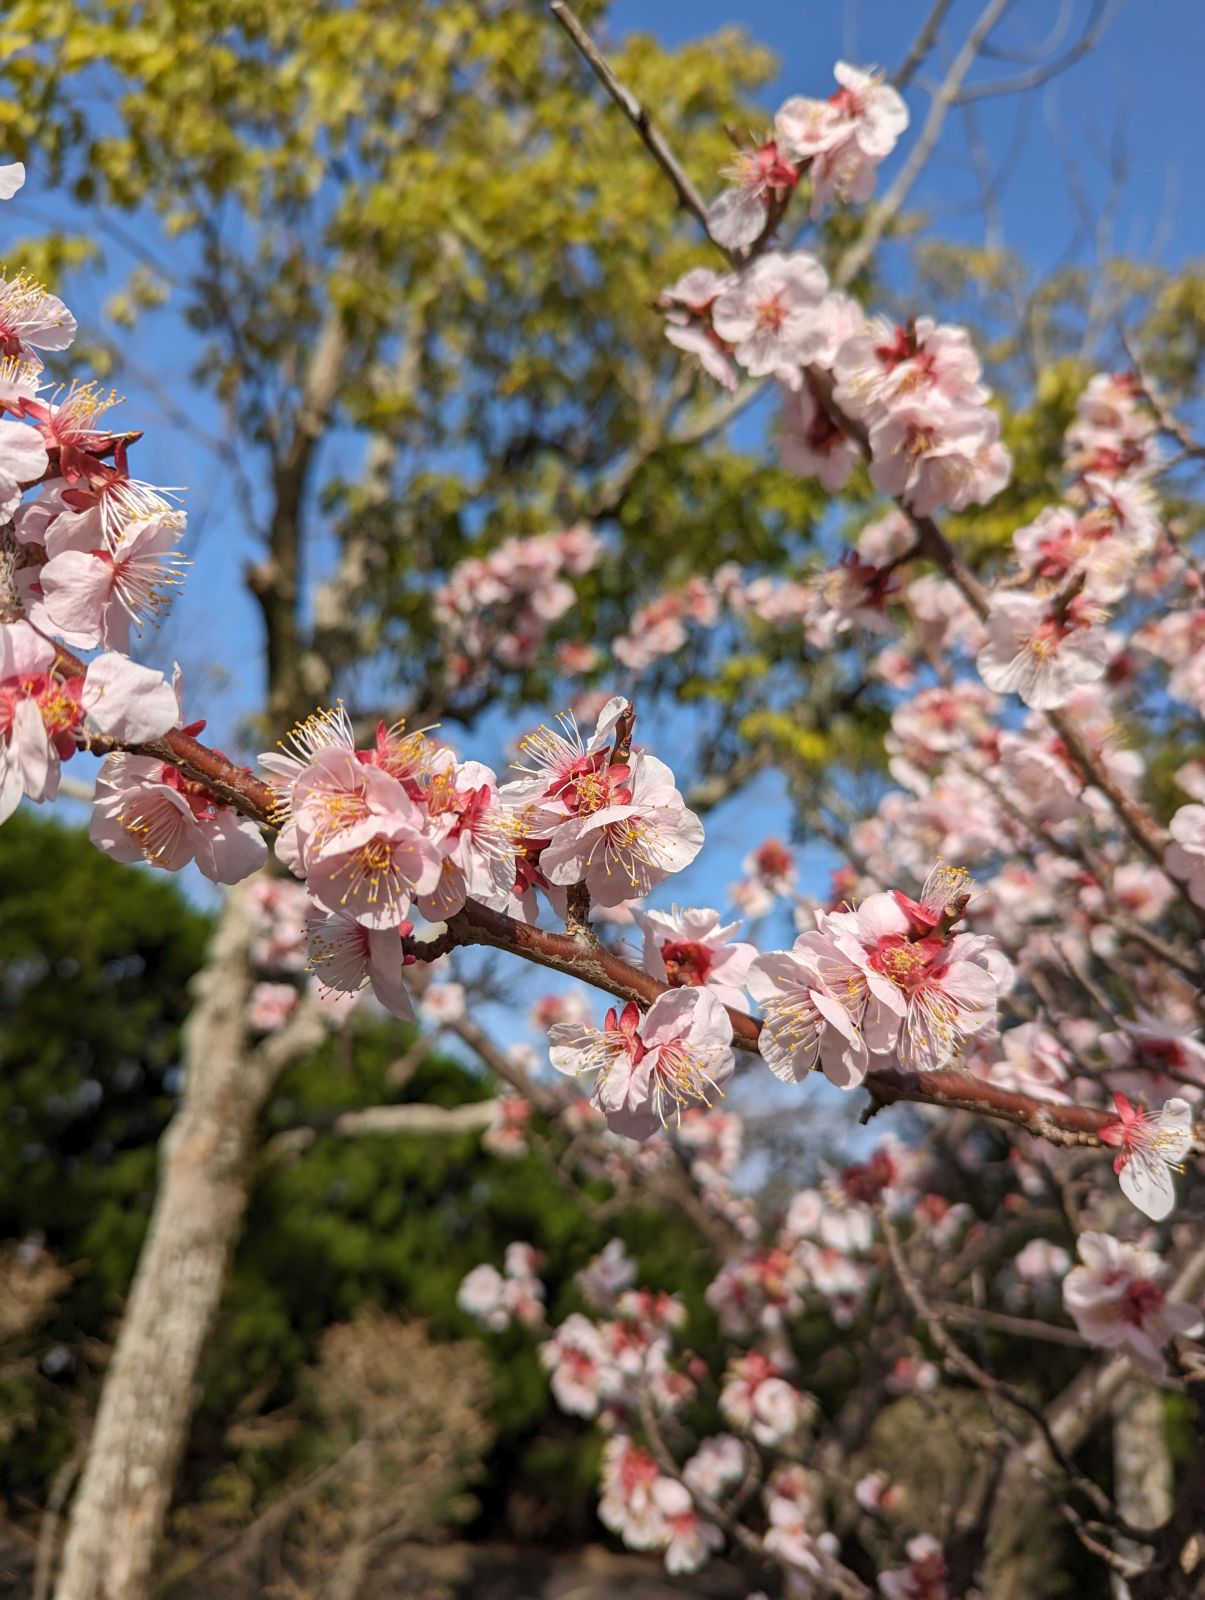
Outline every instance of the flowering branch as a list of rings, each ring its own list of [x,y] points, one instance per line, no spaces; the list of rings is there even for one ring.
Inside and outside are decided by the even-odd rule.
[[[834,279],[838,285],[847,284],[866,261],[932,150],[949,110],[957,101],[965,76],[1006,7],[1002,0],[991,0],[971,30],[932,105],[927,123],[896,183],[875,212],[859,240],[843,257]],[[1151,816],[1118,785],[1066,716],[1056,709],[1045,713],[1087,781],[1104,793],[1136,845],[1156,864],[1163,868],[1168,841]],[[553,10],[599,78],[635,126],[650,151],[682,195],[681,182],[690,184],[672,151],[639,104],[614,73],[590,37],[563,0],[554,0]],[[939,565],[954,581],[980,618],[989,615],[988,592],[960,558],[931,515],[919,513],[900,495],[897,502],[916,530],[921,553]],[[833,374],[814,364],[803,366],[810,386],[838,429],[868,457],[871,453],[867,426],[835,401]],[[689,207],[702,226],[707,238],[737,265],[743,257],[717,240],[707,209],[692,186]],[[1202,910],[1184,896],[1196,915]]]

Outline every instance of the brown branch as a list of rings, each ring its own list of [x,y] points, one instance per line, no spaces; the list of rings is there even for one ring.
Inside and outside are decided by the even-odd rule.
[[[550,8],[554,16],[615,102],[625,114],[650,153],[671,182],[682,206],[693,214],[709,237],[706,203],[638,99],[617,77],[585,28],[565,0],[551,0]]]
[[[933,1307],[943,1321],[980,1327],[1016,1335],[1020,1337],[1082,1349],[1086,1348],[1086,1342],[1078,1333],[1071,1329],[1030,1319],[948,1302],[939,1302]]]
[[[937,1309],[928,1302],[918,1280],[907,1263],[898,1233],[885,1207],[879,1205],[876,1210],[893,1269],[908,1302],[918,1320],[922,1322],[949,1367],[958,1372],[989,1397],[999,1397],[1031,1419],[1037,1426],[1048,1449],[1069,1483],[1080,1489],[1110,1526],[1125,1532],[1131,1538],[1150,1543],[1152,1530],[1132,1528],[1121,1519],[1111,1501],[1099,1484],[1082,1473],[1062,1447],[1049,1420],[1041,1407],[1011,1385],[988,1372],[965,1351],[951,1335]]]
[[[1150,1564],[1144,1572],[1131,1581],[1132,1600],[1189,1600],[1200,1592],[1199,1586],[1205,1570],[1205,1538],[1202,1534],[1203,1509],[1205,1505],[1205,1383],[1194,1381],[1188,1386],[1196,1401],[1194,1451],[1172,1515],[1158,1536]]]
[[[90,740],[88,747],[99,753],[120,748],[134,754],[153,756],[175,766],[187,777],[204,785],[215,797],[258,822],[270,824],[274,808],[273,790],[245,768],[239,767],[224,756],[176,728],[157,739],[137,745],[105,740]],[[83,677],[87,670],[86,664],[62,645],[56,644],[55,670],[67,677]]]
[[[471,900],[447,921],[447,932],[430,946],[408,943],[414,953],[446,952],[461,945],[482,945],[502,950],[534,963],[577,978],[626,1002],[631,999],[646,1008],[668,987],[599,944],[585,943],[578,935],[541,930]],[[962,1109],[1016,1125],[1037,1136],[1061,1145],[1099,1145],[1099,1129],[1111,1119],[1108,1113],[1081,1106],[1056,1104],[1001,1088],[964,1071],[948,1068],[918,1073],[886,1068],[868,1074],[864,1084],[878,1106],[905,1101]],[[162,739],[129,749],[171,762],[221,800],[266,826],[272,826],[274,792],[252,774],[175,729]],[[760,1022],[743,1012],[727,1007],[736,1048],[758,1054]],[[64,650],[59,651],[60,670],[80,675],[83,664]]]
[[[903,60],[892,76],[892,81],[898,90],[903,90],[907,86],[935,43],[945,18],[952,4],[952,0],[935,0],[930,11]]]

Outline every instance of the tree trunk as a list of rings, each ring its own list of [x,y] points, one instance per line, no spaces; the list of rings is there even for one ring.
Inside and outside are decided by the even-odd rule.
[[[1115,1495],[1118,1511],[1131,1525],[1141,1528],[1158,1528],[1170,1518],[1173,1508],[1173,1475],[1165,1433],[1163,1392],[1151,1381],[1136,1375],[1122,1390],[1113,1405],[1113,1456]],[[1139,1565],[1147,1566],[1151,1552],[1146,1546],[1119,1539],[1117,1553]],[[1130,1590],[1118,1573],[1113,1575],[1113,1589],[1117,1600],[1125,1600]]]
[[[989,1540],[989,1561],[984,1591],[989,1600],[1014,1600],[1006,1582],[1007,1565],[1024,1546],[1041,1508],[1050,1504],[1050,1492],[1044,1481],[1047,1474],[1058,1474],[1043,1438],[1036,1431],[1028,1441],[1010,1450],[994,1505]],[[1100,1422],[1107,1417],[1136,1371],[1125,1355],[1116,1355],[1084,1369],[1046,1409],[1047,1422],[1060,1448],[1073,1457]],[[1186,1259],[1165,1291],[1170,1299],[1195,1301],[1205,1284],[1205,1244],[1198,1245]],[[1182,1505],[1183,1489],[1176,1503]],[[1205,1454],[1201,1467],[1205,1476]]]
[[[71,1508],[55,1600],[144,1600],[193,1408],[198,1361],[219,1304],[227,1265],[244,1214],[257,1117],[275,1075],[264,1057],[248,1055],[243,1021],[250,982],[249,950],[252,934],[240,890],[234,890],[222,911],[207,966],[197,978],[197,1001],[186,1029],[184,1098],[162,1140],[160,1182],[146,1238],[105,1381],[83,1473]]]

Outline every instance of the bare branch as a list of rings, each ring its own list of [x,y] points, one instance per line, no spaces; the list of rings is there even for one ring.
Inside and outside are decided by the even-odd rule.
[[[489,1125],[500,1102],[492,1099],[448,1108],[419,1102],[395,1105],[384,1105],[346,1111],[338,1115],[329,1125],[322,1128],[303,1126],[285,1130],[272,1138],[266,1147],[265,1156],[300,1154],[323,1133],[344,1137],[432,1134],[446,1136],[478,1131]]]
[[[617,77],[566,0],[551,0],[550,10],[615,102],[623,111],[654,158],[672,183],[681,205],[693,214],[709,237],[706,203],[638,99]]]
[[[908,1264],[895,1225],[883,1206],[877,1206],[877,1211],[891,1263],[906,1298],[916,1316],[924,1325],[950,1368],[958,1372],[988,1396],[997,1396],[1035,1422],[1050,1453],[1071,1484],[1080,1489],[1112,1527],[1123,1526],[1110,1499],[1095,1481],[1081,1472],[1059,1442],[1048,1418],[1040,1406],[1012,1386],[988,1372],[953,1339],[937,1310],[927,1300],[918,1280]],[[1150,1538],[1150,1531],[1124,1526],[1124,1530],[1132,1539]]]
[[[883,200],[872,210],[862,234],[842,259],[834,275],[836,287],[844,287],[862,270],[902,207],[940,138],[947,116],[958,100],[959,93],[987,38],[1007,9],[1011,0],[989,0],[954,59],[934,96],[922,131]]]
[[[955,104],[968,104],[982,99],[1025,92],[1047,83],[1070,68],[1093,49],[1120,10],[1123,0],[1097,0],[1080,37],[1073,46],[1061,55],[1013,78],[970,86],[958,95]]]
[[[902,62],[892,76],[893,83],[900,90],[906,88],[934,45],[946,16],[951,7],[952,0],[934,0],[932,7]]]

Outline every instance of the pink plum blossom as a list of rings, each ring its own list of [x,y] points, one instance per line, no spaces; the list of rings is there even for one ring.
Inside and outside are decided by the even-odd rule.
[[[134,743],[143,743],[161,736],[181,722],[178,693],[159,671],[141,665],[118,653],[103,653],[89,662],[80,695],[80,704],[95,727],[105,736]]]
[[[1069,1102],[1068,1085],[1074,1062],[1070,1053],[1049,1027],[1035,1021],[1023,1023],[1002,1033],[999,1040],[1000,1059],[981,1066],[975,1061],[971,1066],[1002,1087],[1055,1103]]]
[[[782,1445],[793,1439],[815,1415],[815,1402],[787,1381],[781,1368],[770,1358],[756,1350],[730,1361],[721,1390],[719,1405],[721,1415],[733,1426],[767,1448]]]
[[[908,1567],[889,1570],[879,1575],[878,1583],[884,1600],[949,1600],[949,1591],[946,1581],[948,1573],[942,1547],[936,1539],[926,1533],[909,1540],[906,1546]]]
[[[704,1438],[683,1467],[683,1477],[688,1487],[714,1500],[741,1481],[747,1468],[747,1450],[740,1440],[732,1434],[721,1433]]]
[[[0,200],[6,200],[12,198],[24,184],[26,175],[24,164],[20,162],[0,166]]]
[[[816,393],[811,380],[805,377],[796,387],[783,386],[780,430],[777,439],[780,458],[785,469],[801,477],[814,478],[831,494],[842,489],[861,456],[857,444],[833,418]]]
[[[889,1055],[906,1068],[925,1070],[948,1064],[964,1040],[995,1025],[997,978],[990,969],[985,937],[942,931],[962,914],[968,897],[966,872],[941,865],[931,873],[918,903],[896,891],[871,895],[855,911],[825,914],[823,932],[849,935],[860,945],[868,966],[894,986],[903,1011]]]
[[[20,422],[4,420],[0,422],[0,519],[10,520],[18,508],[24,489],[40,480],[47,471],[49,460],[44,442],[36,430]]]
[[[996,595],[987,620],[988,641],[975,660],[984,683],[996,693],[1016,693],[1025,704],[1036,710],[1051,710],[1066,705],[1073,688],[1099,680],[1104,674],[1111,654],[1109,636],[1096,624],[1099,614],[1073,599],[1062,617],[1053,613],[1049,603],[1035,596],[1020,594]]]
[[[42,611],[49,628],[76,648],[92,648],[101,643],[120,650],[128,649],[130,626],[140,629],[164,615],[181,580],[182,557],[176,551],[186,523],[182,513],[169,511],[158,516],[127,522],[111,547],[88,550],[68,548],[53,556],[37,573],[42,595]]]
[[[931,403],[936,411],[947,404],[983,408],[991,393],[980,383],[981,365],[964,328],[937,324],[929,317],[921,317],[907,327],[894,326],[884,317],[875,317],[860,332],[842,343],[833,365],[837,381],[834,398],[844,412],[871,424],[904,403]]]
[[[890,574],[864,561],[855,551],[845,551],[837,564],[814,580],[810,587],[812,601],[806,623],[806,633],[809,643],[821,651],[832,649],[839,637],[858,629],[879,633],[891,632],[893,625],[886,615],[886,604],[894,592],[890,586]]]
[[[787,845],[774,838],[767,838],[752,851],[743,858],[741,865],[744,872],[755,877],[765,888],[772,897],[788,897],[793,893],[795,884],[795,864],[793,854]]]
[[[1191,804],[1182,807],[1174,814],[1169,825],[1172,842],[1166,850],[1164,860],[1169,873],[1184,884],[1193,903],[1205,909],[1205,805]]]
[[[999,440],[999,422],[995,413],[985,408],[908,400],[884,412],[870,428],[870,475],[875,487],[904,501],[918,516],[929,516],[942,506],[956,511],[990,501],[1008,482],[1011,471],[1010,456]]]
[[[1066,1250],[1043,1239],[1030,1239],[1014,1259],[1013,1267],[1022,1280],[1032,1283],[1044,1280],[1061,1281],[1071,1268],[1071,1258]]]
[[[464,1017],[466,1009],[464,988],[461,984],[452,982],[429,983],[422,995],[419,1007],[423,1020],[430,1026],[436,1027],[455,1022]]]
[[[885,1387],[889,1393],[898,1395],[927,1394],[936,1389],[940,1381],[940,1372],[933,1362],[911,1355],[903,1355],[896,1361],[885,1381]]]
[[[1139,1008],[1133,1020],[1122,1020],[1118,1031],[1105,1033],[1100,1036],[1100,1046],[1111,1063],[1110,1082],[1139,1095],[1178,1095],[1195,1100],[1205,1088],[1205,1045],[1200,1041],[1194,1021],[1157,1016]],[[1183,1081],[1187,1078],[1202,1086],[1196,1089]]]
[[[797,1463],[777,1469],[766,1483],[763,1496],[768,1526],[764,1538],[765,1549],[784,1565],[792,1582],[806,1584],[798,1592],[805,1594],[817,1592],[808,1580],[824,1578],[824,1557],[834,1555],[838,1545],[833,1535],[817,1531],[820,1509],[805,1469]]]
[[[1063,1300],[1081,1335],[1093,1346],[1124,1351],[1144,1371],[1158,1378],[1164,1371],[1163,1347],[1175,1337],[1198,1337],[1205,1325],[1198,1307],[1166,1299],[1159,1282],[1167,1272],[1164,1264],[1153,1251],[1125,1244],[1105,1233],[1085,1232],[1077,1240],[1081,1263],[1068,1274],[1063,1285]]]
[[[550,1372],[553,1397],[560,1409],[568,1414],[591,1418],[597,1415],[600,1405],[614,1390],[615,1382],[605,1341],[594,1323],[579,1313],[573,1313],[560,1324],[551,1340],[542,1344],[539,1349],[540,1363]]]
[[[354,732],[343,702],[339,699],[332,708],[313,713],[294,726],[278,744],[278,750],[260,754],[259,763],[270,773],[270,782],[276,792],[276,815],[283,822],[290,816],[294,786],[320,751],[330,748],[352,753],[355,747]]]
[[[10,280],[0,280],[0,353],[7,356],[35,357],[38,350],[60,351],[70,346],[77,330],[76,321],[61,300],[24,273]]]
[[[854,1487],[854,1496],[859,1506],[868,1511],[888,1513],[899,1509],[906,1498],[906,1489],[891,1482],[883,1472],[875,1471],[861,1477]]]
[[[873,192],[877,167],[893,148],[909,122],[906,106],[896,90],[884,82],[882,74],[838,61],[833,69],[840,89],[826,101],[794,97],[781,106],[775,122],[780,147],[791,161],[808,162],[812,183],[811,215],[815,218],[835,195],[852,202],[866,201]]]
[[[316,901],[330,911],[347,913],[368,928],[380,930],[396,927],[406,916],[414,899],[433,892],[442,876],[442,857],[422,829],[422,816],[404,794],[392,801],[389,809],[331,833],[315,853],[306,873],[307,888]]]
[[[810,1071],[820,1068],[833,1083],[845,1089],[856,1087],[866,1075],[871,1050],[881,1054],[891,1049],[907,1006],[896,985],[872,966],[857,938],[822,931],[800,934],[790,952],[773,952],[756,957],[749,970],[746,986],[765,1009],[759,1048],[768,1066],[783,1081],[800,1083]]]
[[[709,1104],[733,1072],[732,1026],[720,1001],[708,989],[688,988],[662,993],[643,1016],[631,1001],[619,1015],[613,1007],[607,1014],[602,1030],[574,1023],[554,1025],[549,1034],[552,1065],[569,1076],[591,1071],[597,1074],[592,1099],[613,1130],[633,1138],[647,1138],[692,1105]]]
[[[724,1004],[738,1008],[745,1004],[743,990],[746,972],[757,951],[753,945],[732,941],[732,935],[740,929],[740,922],[721,925],[719,912],[706,908],[680,910],[677,906],[670,912],[636,910],[633,915],[644,936],[643,967],[651,975],[674,986],[705,986]]]
[[[435,756],[424,798],[429,825],[437,832],[445,858],[445,874],[451,867],[456,872],[440,919],[462,906],[466,895],[499,909],[504,909],[514,882],[516,841],[511,810],[500,800],[498,781],[492,769],[476,761],[457,762],[450,751],[442,750]]]
[[[665,336],[670,343],[687,353],[695,355],[708,375],[731,391],[736,388],[738,376],[727,342],[718,335],[712,324],[712,310],[719,297],[735,286],[738,280],[735,274],[720,274],[702,267],[693,269],[661,294],[658,304],[666,314]]]
[[[604,1448],[601,1478],[602,1492],[598,1508],[599,1518],[606,1527],[620,1536],[628,1547],[634,1550],[656,1549],[666,1542],[668,1531],[654,1494],[654,1487],[661,1478],[661,1473],[653,1456],[624,1435],[618,1435],[607,1442]]]
[[[819,310],[828,286],[825,271],[814,255],[800,251],[788,256],[772,251],[758,258],[716,301],[712,313],[714,329],[733,349],[734,359],[752,376],[765,376],[781,369],[806,366],[823,346],[826,336]]]
[[[1122,1191],[1138,1209],[1156,1222],[1170,1215],[1175,1203],[1175,1193],[1171,1175],[1171,1169],[1179,1169],[1193,1142],[1191,1106],[1182,1098],[1169,1099],[1157,1116],[1133,1104],[1120,1092],[1113,1095],[1117,1118],[1100,1129],[1100,1137],[1105,1144],[1118,1149],[1114,1165]]]
[[[61,683],[52,676],[56,653],[53,645],[22,619],[9,624],[0,623],[0,822],[8,819],[24,795],[37,802],[53,798],[57,791],[60,757],[74,750],[74,729],[83,716],[78,699],[81,683]]]
[[[298,991],[292,984],[262,981],[254,986],[249,997],[247,1009],[247,1023],[253,1029],[264,1032],[274,1032],[285,1023],[295,1010],[298,1002]]]
[[[722,192],[707,209],[707,228],[713,239],[728,250],[738,250],[754,243],[765,229],[775,207],[791,193],[798,181],[799,172],[782,154],[776,141],[768,138],[761,146],[740,148],[723,174],[733,180],[733,186]]]
[[[320,987],[346,994],[357,994],[367,985],[384,1009],[403,1020],[414,1021],[414,1007],[403,981],[404,953],[397,927],[381,929],[369,928],[342,912],[311,907],[305,920],[309,967]]]
[[[728,1260],[708,1287],[705,1298],[718,1317],[723,1332],[734,1337],[746,1336],[757,1330],[774,1331],[781,1328],[785,1320],[798,1315],[802,1308],[802,1296],[808,1279],[796,1256],[776,1246],[768,1249],[754,1247]]]
[[[614,1237],[587,1266],[577,1273],[575,1280],[587,1303],[594,1309],[608,1311],[614,1306],[617,1297],[635,1282],[636,1264],[628,1254],[622,1240]]]
[[[602,768],[562,787],[540,812],[537,827],[550,826],[552,840],[540,857],[540,868],[552,884],[566,886],[585,881],[593,900],[604,907],[643,896],[667,876],[684,868],[694,859],[703,843],[703,827],[697,816],[686,808],[669,768],[657,758],[642,752],[632,757],[629,766]]]
[[[653,1499],[664,1523],[664,1559],[667,1571],[675,1575],[693,1573],[706,1565],[712,1553],[723,1547],[724,1535],[715,1524],[704,1519],[695,1508],[689,1488],[676,1479],[661,1475],[653,1486]]]
[[[544,1287],[536,1274],[542,1259],[539,1252],[524,1242],[516,1241],[507,1246],[504,1274],[489,1264],[483,1264],[472,1270],[461,1283],[457,1296],[457,1305],[491,1331],[503,1331],[516,1321],[528,1328],[540,1326],[544,1318]]]
[[[527,1140],[532,1109],[531,1103],[519,1095],[499,1097],[492,1120],[482,1136],[483,1147],[495,1155],[505,1159],[513,1159],[523,1156],[529,1148]]]
[[[98,847],[122,862],[145,860],[172,872],[194,860],[202,873],[216,883],[234,884],[258,869],[266,859],[267,848],[256,824],[216,800],[199,784],[185,778],[177,768],[155,758],[118,751],[106,757],[97,779],[89,837]]]
[[[572,712],[557,717],[559,729],[543,725],[520,740],[519,749],[528,764],[516,763],[514,768],[520,775],[502,787],[506,802],[516,805],[558,795],[565,788],[581,777],[594,775],[608,764],[616,724],[629,704],[623,696],[612,696],[600,709],[594,730],[587,738],[583,737]]]
[[[533,1027],[546,1033],[555,1023],[586,1023],[591,1015],[589,1004],[578,988],[561,993],[549,994],[540,997],[533,1005],[530,1014]]]
[[[1075,419],[1066,431],[1065,443],[1070,471],[1083,475],[1141,478],[1154,470],[1161,461],[1153,416],[1141,402],[1141,385],[1132,373],[1097,373],[1077,400]]]

